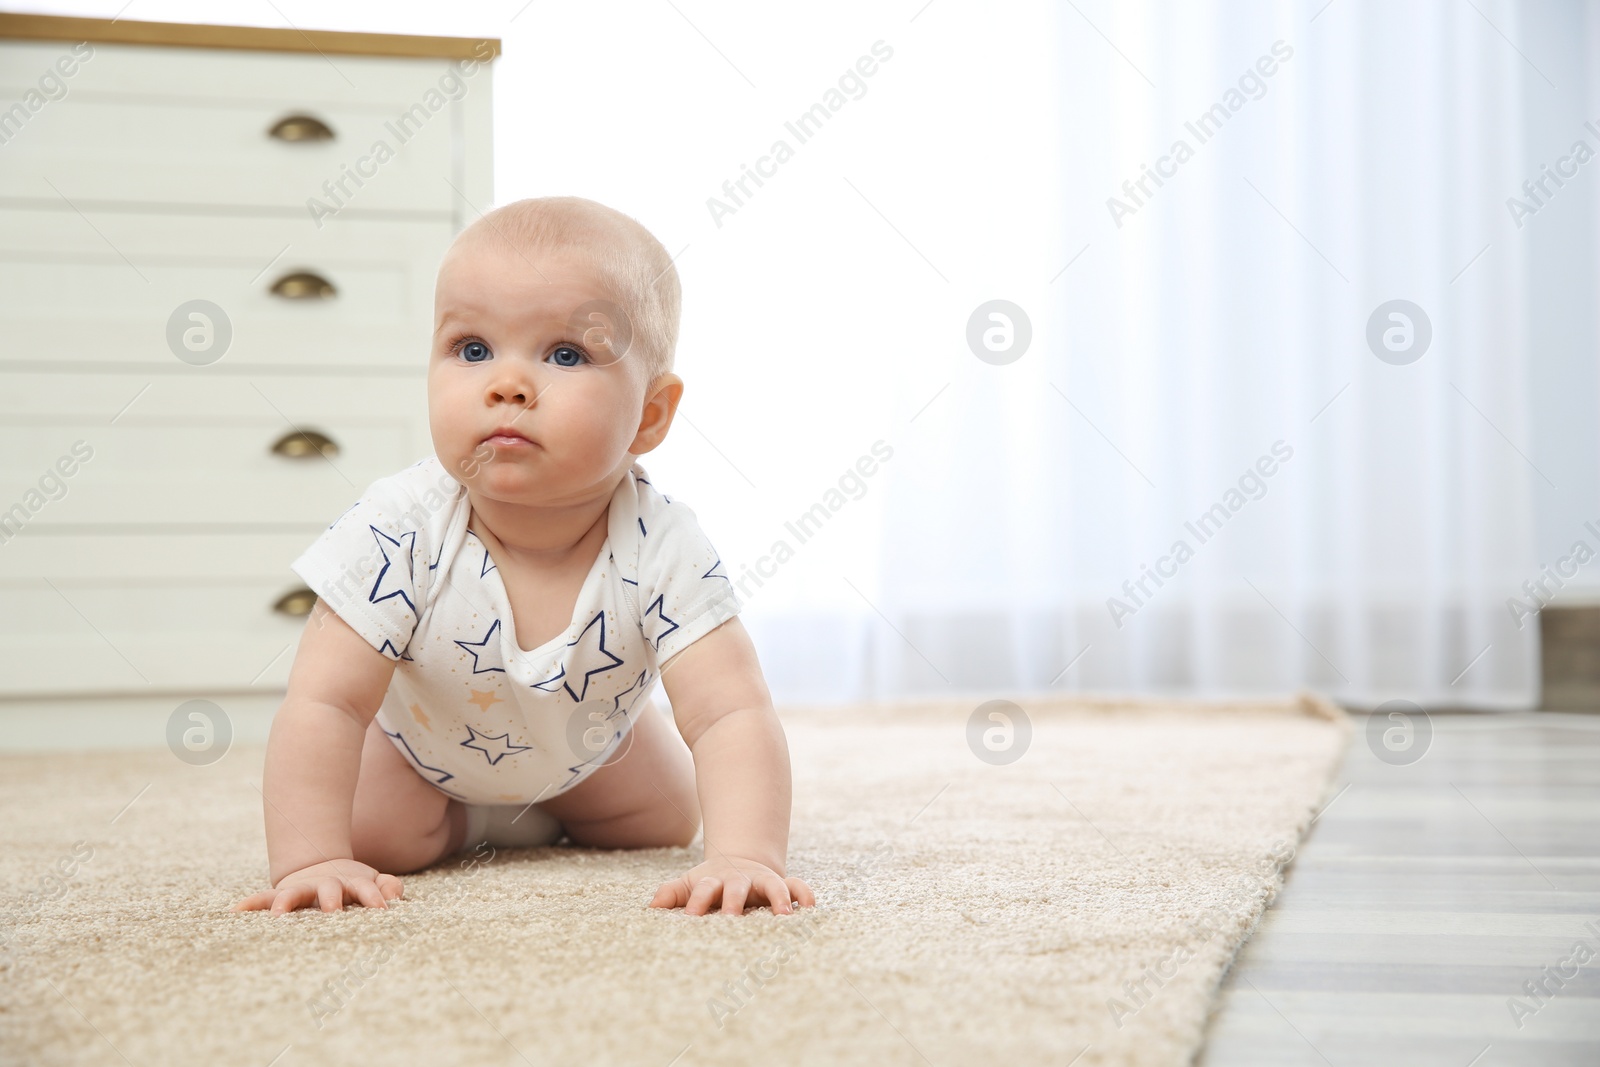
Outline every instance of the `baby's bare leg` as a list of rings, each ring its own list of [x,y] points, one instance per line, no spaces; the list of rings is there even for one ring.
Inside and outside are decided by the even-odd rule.
[[[650,698],[630,732],[631,742],[626,736],[617,756],[570,790],[539,805],[558,820],[575,844],[601,848],[640,848],[688,845],[698,831],[700,820],[692,755],[673,725]]]
[[[466,832],[465,807],[432,787],[405,759],[374,717],[365,736],[352,813],[351,841],[355,859],[386,873],[401,874],[423,869],[459,848]]]

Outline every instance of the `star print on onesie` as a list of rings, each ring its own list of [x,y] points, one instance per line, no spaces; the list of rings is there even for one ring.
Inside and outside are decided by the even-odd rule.
[[[396,664],[377,716],[380,727],[422,777],[441,791],[472,804],[528,803],[560,794],[584,779],[616,752],[637,719],[666,661],[731,617],[742,608],[716,552],[688,506],[657,491],[638,463],[621,479],[609,503],[606,539],[590,566],[566,630],[533,650],[520,648],[507,590],[482,541],[467,527],[472,513],[466,490],[431,456],[394,475],[376,480],[291,566],[315,593],[376,650]]]

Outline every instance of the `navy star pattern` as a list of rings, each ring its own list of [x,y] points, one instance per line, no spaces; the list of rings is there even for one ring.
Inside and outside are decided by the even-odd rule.
[[[650,486],[654,489],[653,483],[646,478],[641,476],[636,476],[636,481],[641,484]],[[663,500],[665,500],[669,505],[671,502],[670,497],[666,496],[666,494],[662,493]]]
[[[597,766],[609,759],[629,727],[625,719],[626,715],[644,695],[653,680],[647,668],[640,673],[637,679],[626,689],[613,698],[613,708],[606,716],[606,721],[611,722],[623,716],[624,722],[617,727],[607,746],[589,760],[567,767],[569,777],[560,787],[565,790],[589,772],[585,769]]]
[[[599,766],[603,764],[613,756],[619,743],[629,728],[625,720],[614,729],[611,737],[600,751],[588,759],[566,767],[569,777],[559,788],[565,790]],[[610,723],[616,719],[616,712],[606,714],[605,722]]]
[[[683,627],[665,612],[665,595],[656,596],[636,623],[622,607],[625,599],[595,603],[596,612],[567,632],[576,632],[542,679],[530,687],[548,694],[565,693],[575,704],[588,704],[591,690],[606,712],[600,722],[612,735],[602,751],[566,769],[568,778],[561,788],[567,788],[616,755],[631,726],[629,719],[638,711],[657,676],[648,668],[634,673],[630,668],[639,657],[623,654],[635,629],[659,653],[666,639]],[[551,768],[544,761],[550,758],[537,728],[524,744],[511,742],[509,730],[515,719],[484,718],[484,732],[456,717],[455,722],[434,723],[435,735],[417,738],[418,750],[398,732],[384,731],[426,781],[448,795],[464,799],[480,796],[495,773],[510,775],[539,763],[541,776],[547,770],[558,771],[548,780],[559,783],[560,762]],[[504,647],[511,623],[478,606],[479,616],[461,618],[458,639],[436,629],[426,646],[415,640],[400,648],[400,636],[382,642],[381,653],[393,659],[415,662],[409,648],[417,647],[416,658],[428,665],[452,643],[472,658],[470,675],[459,673],[467,661],[453,653],[439,660],[439,669],[456,668],[451,684],[466,685],[475,674],[515,671],[524,679],[521,666],[508,664]],[[419,553],[418,538],[426,537],[424,530],[398,531],[397,524],[371,525],[364,514],[354,505],[328,528],[332,529],[353,511],[357,516],[344,532],[351,539],[358,538],[361,525],[367,525],[383,558],[370,587],[369,599],[374,605],[398,599],[417,617],[422,606],[414,579],[444,568],[444,543],[438,543],[434,561],[425,561],[425,548]],[[476,561],[481,581],[494,585],[486,576],[498,567],[479,537],[468,531],[468,540],[480,553],[468,551],[448,569],[455,573],[468,570]],[[610,558],[611,579],[641,591],[641,575],[623,575],[614,554]],[[699,577],[703,580],[720,579],[732,583],[719,556]],[[643,505],[653,498],[672,503],[646,478],[640,478]],[[537,757],[514,761],[504,773],[497,768],[506,758],[535,750]],[[447,785],[459,776],[474,783],[464,796]],[[693,580],[688,557],[672,564],[685,566],[679,580]],[[642,539],[652,536],[644,520],[636,512],[636,523]],[[440,761],[439,767],[423,763],[419,750]],[[464,754],[467,749],[481,753],[484,765]],[[490,620],[486,631],[479,636],[477,628],[485,617]],[[504,731],[498,735],[485,732],[496,727]],[[675,528],[661,536],[676,537]],[[632,601],[634,612],[643,598]],[[427,571],[418,571],[418,563],[427,565]],[[521,710],[531,714],[535,704]],[[673,516],[663,512],[670,526]]]
[[[362,502],[358,500],[356,503],[354,503],[337,517],[332,524],[331,522],[327,528],[330,530],[336,526],[341,519]]]
[[[623,736],[624,730],[618,729],[611,740],[601,752],[591,759],[575,765],[568,767],[569,777],[560,787],[563,791],[587,774],[586,769],[603,763],[613,754],[617,741]]]
[[[648,668],[640,673],[638,679],[625,690],[614,698],[612,712],[608,715],[608,719],[612,719],[620,715],[626,714],[643,694],[651,681]],[[632,699],[628,700],[626,709],[623,705],[624,698],[628,698],[632,693]]]
[[[368,598],[375,604],[398,596],[416,615],[415,605],[406,591],[412,577],[412,550],[416,537],[416,531],[409,531],[397,539],[368,524],[384,560]],[[404,552],[403,571],[391,557],[391,550],[386,544]],[[386,585],[390,587],[388,592],[382,592]]]
[[[414,658],[402,650],[396,650],[392,640],[385,639],[379,649],[380,653],[385,653],[393,658],[410,662],[414,662]]]
[[[618,575],[624,583],[629,585],[638,586],[639,583],[635,580],[630,579],[624,576]],[[608,553],[608,560],[615,568],[616,562],[614,553]]]
[[[453,642],[473,657],[473,674],[497,671],[505,674],[505,668],[500,664],[502,659],[499,642],[495,639],[500,627],[500,621],[496,618],[481,641],[473,642],[458,640]]]
[[[569,647],[574,647],[586,641],[591,633],[596,634],[594,648],[602,656],[610,660],[610,663],[586,671],[583,676],[580,690],[574,690],[570,679],[563,682],[563,687],[573,700],[581,703],[585,698],[590,681],[596,675],[610,671],[623,664],[624,660],[612,653],[606,646],[605,612],[600,610],[589,622],[576,639],[569,643]],[[548,683],[540,683],[540,688]]]
[[[661,641],[680,626],[663,612],[664,595],[659,595],[648,606],[641,619],[641,626],[647,639],[651,641],[653,647],[659,651]],[[665,628],[660,625],[653,625],[651,619],[652,613],[659,624],[663,624]],[[651,637],[652,628],[657,632]]]
[[[547,692],[554,692],[558,685],[566,675],[565,665],[561,664],[553,676],[540,682],[532,683],[530,687]]]
[[[509,733],[498,735],[478,734],[471,725],[467,725],[468,740],[460,743],[462,747],[482,752],[490,765],[495,765],[506,756],[529,750],[532,746],[516,745],[509,742]],[[480,742],[498,742],[492,745],[485,745]]]
[[[399,742],[404,748],[411,761],[418,769],[426,774],[435,774],[440,777],[430,779],[431,783],[437,787],[453,779],[455,775],[441,768],[429,766],[423,763],[416,755],[409,744],[400,732],[383,730],[386,736]]]

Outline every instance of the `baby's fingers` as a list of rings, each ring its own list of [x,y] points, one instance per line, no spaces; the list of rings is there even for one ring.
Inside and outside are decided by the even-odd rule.
[[[752,883],[750,879],[740,876],[731,877],[725,884],[722,895],[722,911],[726,914],[743,915],[746,900],[752,888]]]
[[[365,907],[374,908],[386,908],[385,899],[373,880],[353,879],[347,884],[350,893],[358,903]]]
[[[403,897],[403,884],[401,880],[392,874],[379,874],[374,882],[385,900],[397,899]]]
[[[807,907],[814,906],[816,902],[815,895],[809,886],[801,879],[797,877],[790,877],[786,879],[786,884],[795,902],[800,906]]]
[[[720,879],[708,876],[696,883],[685,907],[685,913],[689,915],[705,915],[722,892],[722,883]]]
[[[333,912],[340,911],[344,908],[345,886],[338,878],[322,878],[317,881],[317,899],[319,907],[325,912]]]
[[[311,904],[316,900],[316,886],[307,884],[299,883],[277,891],[271,910],[272,916],[279,916]]]
[[[684,878],[678,878],[659,887],[649,907],[674,909],[686,905],[690,895],[690,889]]]
[[[775,874],[768,874],[760,878],[759,889],[775,914],[792,914],[790,889],[784,880]]]
[[[278,889],[268,889],[254,894],[232,906],[231,910],[238,912],[253,910],[262,910],[270,907],[278,894]]]

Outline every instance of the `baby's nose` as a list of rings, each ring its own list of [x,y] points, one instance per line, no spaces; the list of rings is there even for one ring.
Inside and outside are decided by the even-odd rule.
[[[522,383],[508,381],[496,383],[490,387],[489,398],[490,402],[514,403],[525,406],[529,404],[533,395]]]

